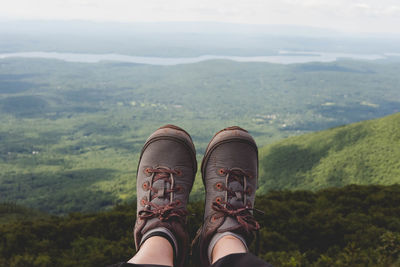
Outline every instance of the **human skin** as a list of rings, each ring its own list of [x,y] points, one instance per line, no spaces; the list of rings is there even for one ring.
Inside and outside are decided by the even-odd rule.
[[[153,236],[146,240],[142,245],[137,253],[127,263],[142,264],[151,264],[158,265],[173,266],[173,249],[171,245],[168,240],[162,237],[158,236]],[[230,254],[239,253],[245,253],[247,252],[246,248],[242,242],[237,238],[231,235],[227,235],[218,240],[213,249],[212,254],[212,263],[216,262],[221,258]]]

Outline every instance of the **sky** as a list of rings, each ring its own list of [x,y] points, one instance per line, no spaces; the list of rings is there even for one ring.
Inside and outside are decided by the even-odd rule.
[[[0,20],[30,20],[34,19],[45,20],[76,20],[126,22],[153,22],[176,21],[192,21],[199,22],[203,21],[254,24],[272,24],[310,26],[334,29],[338,31],[364,33],[368,32],[400,34],[400,0],[395,0],[0,0]]]

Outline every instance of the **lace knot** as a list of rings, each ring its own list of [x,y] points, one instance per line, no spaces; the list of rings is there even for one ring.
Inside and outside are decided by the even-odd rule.
[[[172,202],[172,198],[169,204],[163,205],[158,205],[152,202],[155,198],[165,198],[172,193],[179,190],[175,185],[173,175],[179,175],[182,173],[178,170],[174,170],[160,167],[155,169],[149,168],[145,169],[147,173],[153,173],[152,182],[153,185],[156,181],[162,180],[171,185],[170,188],[160,187],[162,188],[155,188],[152,186],[148,186],[148,189],[153,193],[151,196],[150,201],[144,200],[143,201],[145,208],[138,212],[138,217],[141,219],[146,219],[157,218],[161,221],[167,221],[174,218],[182,222],[187,213],[186,209],[177,207],[182,203],[178,200]]]
[[[259,224],[254,218],[254,217],[251,212],[253,209],[248,207],[238,208],[234,208],[230,203],[224,202],[219,203],[215,202],[212,203],[212,208],[216,211],[221,213],[221,215],[220,216],[216,215],[218,218],[227,216],[235,218],[238,222],[240,226],[241,226],[247,231],[245,232],[250,232],[255,231],[260,229],[260,225]]]

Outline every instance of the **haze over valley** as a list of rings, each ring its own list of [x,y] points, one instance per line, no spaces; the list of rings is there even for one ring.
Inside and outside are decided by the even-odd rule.
[[[135,171],[140,149],[148,135],[161,125],[172,123],[183,127],[192,134],[200,161],[206,145],[215,132],[228,125],[239,125],[249,130],[255,137],[260,148],[283,138],[396,113],[400,107],[399,73],[400,63],[396,43],[380,37],[350,36],[322,29],[281,26],[256,26],[216,23],[116,24],[80,22],[9,22],[8,27],[1,26],[0,54],[19,53],[20,57],[0,57],[0,196],[2,201],[16,201],[21,204],[56,213],[104,209],[122,201],[129,201],[135,198]],[[107,53],[121,53],[131,58],[154,59],[158,62],[127,62],[117,57],[101,61]],[[266,62],[239,62],[235,59],[278,57],[290,64],[273,64]],[[203,190],[200,177],[196,178],[192,199],[201,199]],[[281,187],[260,178],[263,193]],[[47,55],[64,55],[68,58],[43,58]],[[306,56],[307,64],[292,63]],[[84,61],[88,54],[100,60]],[[190,64],[188,58],[202,59]],[[324,63],[323,57],[331,59]],[[27,56],[37,53],[35,58]]]

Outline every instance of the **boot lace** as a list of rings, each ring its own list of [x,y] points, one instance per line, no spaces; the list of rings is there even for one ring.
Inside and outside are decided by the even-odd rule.
[[[226,191],[226,196],[227,201],[214,201],[212,204],[212,209],[218,212],[215,216],[214,214],[215,219],[228,216],[234,218],[240,224],[227,230],[229,231],[241,228],[245,230],[247,233],[256,232],[256,239],[255,254],[258,255],[259,249],[259,233],[260,225],[255,219],[253,215],[253,211],[263,213],[262,211],[258,210],[247,205],[246,200],[246,196],[251,194],[250,188],[246,188],[247,186],[247,179],[252,178],[251,174],[247,173],[240,169],[221,169],[220,173],[226,175],[226,185],[221,185],[221,190]],[[228,201],[235,196],[239,200],[244,199],[244,207],[235,207]],[[236,181],[240,183],[243,189],[244,190],[233,190],[228,187],[229,182],[233,182],[231,181]]]
[[[178,221],[183,222],[184,218],[188,213],[186,209],[178,207],[181,203],[179,200],[173,201],[173,197],[172,193],[180,190],[180,187],[175,186],[174,181],[174,175],[179,175],[181,171],[164,168],[147,168],[146,172],[152,174],[152,184],[157,181],[162,180],[171,185],[170,188],[164,188],[160,189],[149,186],[149,189],[152,193],[150,199],[150,201],[146,200],[142,200],[145,207],[143,210],[139,211],[138,216],[141,219],[146,219],[157,218],[161,221],[167,221],[173,218],[177,219]],[[157,198],[164,198],[169,196],[171,202],[166,205],[157,205],[151,201]]]
[[[225,169],[221,169],[220,172],[226,175],[227,184],[231,181],[235,181],[239,182],[242,186],[243,190],[238,190],[234,191],[227,186],[223,184],[221,189],[227,192],[227,201],[212,202],[212,207],[215,211],[220,212],[215,217],[216,219],[222,217],[229,216],[235,218],[240,224],[237,228],[241,226],[248,232],[249,232],[261,229],[259,223],[255,220],[253,215],[251,211],[257,210],[245,204],[245,207],[235,208],[232,204],[228,203],[230,198],[235,197],[240,199],[246,195],[250,195],[251,192],[249,188],[246,188],[246,181],[251,175],[239,169],[235,169],[229,170]]]

